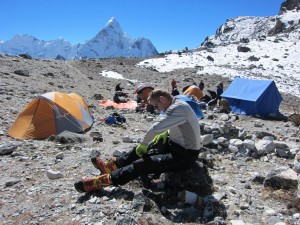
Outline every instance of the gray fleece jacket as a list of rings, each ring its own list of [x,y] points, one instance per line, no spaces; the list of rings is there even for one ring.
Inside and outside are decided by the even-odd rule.
[[[168,130],[170,139],[177,144],[187,149],[194,150],[200,150],[202,143],[201,145],[200,129],[199,122],[194,112],[190,106],[185,102],[180,99],[173,98],[173,100],[171,104],[167,110],[165,114],[159,116],[157,121],[153,124],[147,132],[142,142],[143,145],[148,145],[153,139],[156,135]]]

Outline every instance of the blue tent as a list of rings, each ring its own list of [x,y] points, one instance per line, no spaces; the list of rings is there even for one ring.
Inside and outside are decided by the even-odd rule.
[[[227,99],[231,107],[231,111],[232,111],[238,114],[253,115],[267,116],[271,113],[279,113],[279,106],[282,100],[282,98],[273,80],[257,80],[241,78],[237,77],[232,82],[229,87],[225,90],[221,96],[226,99]]]
[[[191,107],[195,113],[198,119],[200,119],[204,118],[204,116],[201,110],[199,105],[196,100],[192,97],[185,95],[177,95],[173,98],[179,98],[184,101],[188,103]]]

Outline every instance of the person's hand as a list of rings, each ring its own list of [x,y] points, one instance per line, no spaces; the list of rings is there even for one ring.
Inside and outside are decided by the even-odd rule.
[[[162,142],[162,144],[165,144],[167,140],[168,135],[168,131],[164,131],[164,132],[160,134],[155,136],[153,140],[153,145],[157,145],[160,140],[164,140]]]
[[[144,154],[146,154],[148,150],[148,146],[142,144],[138,144],[138,145],[135,150],[137,155],[141,158]]]

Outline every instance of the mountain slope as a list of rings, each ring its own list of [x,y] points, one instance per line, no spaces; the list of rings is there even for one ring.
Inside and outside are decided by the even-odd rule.
[[[288,12],[281,15],[272,16],[268,17],[238,17],[233,19],[229,19],[222,25],[218,28],[215,35],[207,37],[201,45],[202,46],[210,47],[218,45],[224,45],[232,43],[247,42],[251,40],[255,40],[264,41],[268,37],[275,37],[278,39],[287,39],[290,41],[295,41],[295,42],[299,40],[299,30],[300,26],[299,21],[299,13],[296,9]]]
[[[62,39],[47,41],[40,40],[30,35],[15,35],[12,39],[0,44],[0,53],[13,54],[11,55],[28,54],[35,58],[55,58],[60,55],[66,59],[83,58],[102,58],[125,57],[146,57],[159,54],[156,49],[151,42],[151,41],[145,38],[139,38],[135,40],[128,36],[122,29],[118,22],[115,18],[111,18],[108,22],[105,28],[100,31],[95,37],[83,44],[79,44],[73,45],[69,42]]]
[[[196,49],[190,52],[182,53],[175,53],[167,55],[163,58],[148,59],[139,63],[138,66],[145,68],[154,69],[160,72],[167,72],[183,68],[198,68],[198,73],[199,78],[204,75],[219,75],[223,77],[233,78],[237,76],[254,79],[273,79],[281,92],[285,92],[296,96],[300,96],[300,38],[300,11],[296,9],[291,10],[285,10],[283,14],[267,17],[238,17],[233,19],[229,19],[216,31],[216,35],[210,36]]]
[[[40,40],[30,35],[15,35],[12,39],[0,44],[0,52],[13,55],[26,54],[30,55],[35,58],[56,58],[58,54],[66,58],[73,58],[76,53],[79,45],[73,45],[69,42],[62,39],[47,41]]]

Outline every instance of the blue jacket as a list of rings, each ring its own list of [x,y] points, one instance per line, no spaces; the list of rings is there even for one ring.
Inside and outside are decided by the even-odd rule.
[[[217,86],[217,95],[219,96],[223,93],[223,89],[219,86]]]

